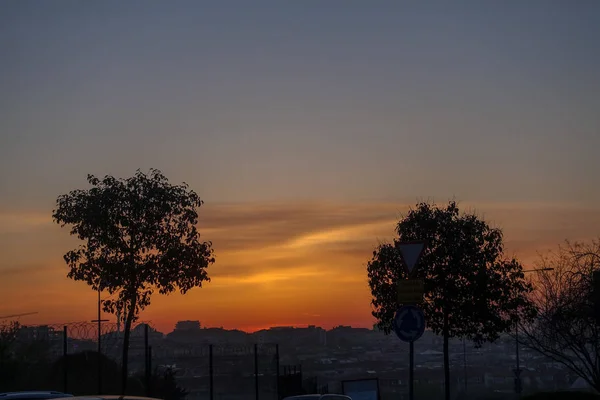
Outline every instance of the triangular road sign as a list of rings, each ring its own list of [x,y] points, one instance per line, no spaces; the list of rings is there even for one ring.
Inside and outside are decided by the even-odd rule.
[[[416,267],[425,247],[425,242],[419,241],[409,242],[399,243],[399,248],[402,260],[407,271],[409,275],[413,275],[414,271],[416,272],[415,267]]]

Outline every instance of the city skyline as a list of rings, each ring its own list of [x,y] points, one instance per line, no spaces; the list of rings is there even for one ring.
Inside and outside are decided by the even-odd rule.
[[[185,295],[157,296],[139,318],[153,321],[161,329],[181,319],[197,319],[208,325],[252,330],[270,325],[373,326],[365,267],[376,244],[392,238],[399,216],[419,200],[458,200],[462,210],[475,210],[493,225],[504,229],[508,255],[516,254],[527,267],[534,264],[538,252],[552,249],[565,240],[587,240],[600,236],[600,189],[596,183],[600,160],[595,154],[600,144],[599,52],[595,38],[600,36],[599,4],[534,1],[523,3],[388,4],[377,7],[353,1],[315,5],[273,2],[214,4],[180,1],[177,6],[161,2],[40,2],[4,1],[0,21],[0,71],[0,284],[0,315],[38,311],[22,322],[53,323],[94,320],[97,294],[83,283],[69,281],[62,255],[79,243],[50,219],[56,196],[86,186],[85,175],[129,177],[138,169],[158,168],[174,183],[187,182],[206,203],[199,211],[201,237],[214,243],[216,263],[207,270],[212,282]]]

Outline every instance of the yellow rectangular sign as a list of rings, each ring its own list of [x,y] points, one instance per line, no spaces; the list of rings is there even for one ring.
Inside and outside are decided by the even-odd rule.
[[[423,297],[424,293],[424,281],[421,279],[412,279],[408,280],[402,280],[398,282],[398,302],[403,304],[408,303],[418,303],[422,302]]]

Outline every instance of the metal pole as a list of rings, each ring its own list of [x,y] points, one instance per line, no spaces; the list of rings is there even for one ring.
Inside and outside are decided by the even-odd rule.
[[[409,343],[409,400],[414,400],[414,342],[412,341],[410,342]]]
[[[210,400],[214,400],[214,392],[213,371],[213,346],[211,343],[209,346],[209,382]]]
[[[150,396],[150,380],[149,357],[149,328],[147,322],[144,326],[144,347],[145,353],[144,351],[145,361],[145,372],[146,390],[146,394],[149,398]]]
[[[109,320],[101,320],[101,289],[99,285],[98,290],[98,309],[97,311],[98,315],[97,320],[93,320],[90,322],[97,322],[97,327],[98,333],[97,342],[98,372],[97,370],[98,378],[98,394],[101,394],[102,390],[102,360],[101,341],[101,337],[102,333],[101,330],[101,326],[102,322],[106,322]]]
[[[68,374],[68,358],[67,360],[68,352],[67,327],[66,324],[63,328],[63,392],[67,394]]]
[[[279,347],[277,343],[275,348],[276,354],[275,353],[276,359],[276,390],[277,400],[279,400],[280,399],[279,386],[280,377],[279,372],[280,366]]]
[[[255,382],[255,400],[259,400],[259,387],[258,366],[258,346],[255,342],[254,347],[254,362]]]
[[[466,394],[467,392],[467,381],[468,383],[467,370],[466,351],[466,342],[464,337],[463,339],[463,357],[464,377],[464,390]]]
[[[522,391],[520,373],[520,364],[519,351],[518,328],[518,323],[517,321],[515,328],[515,336],[516,358],[516,368],[515,373],[516,377],[515,382],[515,392],[517,395],[517,397],[520,397],[521,391]]]
[[[148,370],[151,374],[152,368],[152,346],[148,346]],[[149,379],[149,397],[152,397],[153,393],[152,386],[152,380]]]
[[[516,324],[515,327],[515,345],[517,356],[517,369],[518,371],[520,366],[519,363],[519,324]]]
[[[97,344],[98,346],[97,350],[98,364],[98,394],[102,394],[102,374],[101,339],[101,294],[100,285],[98,288],[98,308],[97,312],[98,312],[97,320],[98,328],[97,326],[98,332],[98,340]]]

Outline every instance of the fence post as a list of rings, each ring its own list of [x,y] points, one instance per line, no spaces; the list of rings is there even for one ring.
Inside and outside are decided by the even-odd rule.
[[[213,346],[211,343],[209,346],[209,384],[210,400],[214,400],[214,396],[213,377]]]
[[[149,376],[150,378],[148,382],[148,397],[152,397],[153,393],[153,385],[151,377],[152,365],[152,347],[153,346],[149,345],[147,351],[148,355],[147,368],[149,372],[150,370]]]
[[[63,326],[63,392],[67,394],[68,386],[68,361],[67,357],[68,353],[67,326],[65,326],[67,325]]]
[[[144,326],[144,341],[145,375],[145,379],[146,393],[147,397],[150,397],[150,380],[149,357],[149,336],[148,338],[149,332],[148,326],[147,322]]]
[[[280,398],[279,386],[280,376],[279,367],[280,369],[279,349],[279,345],[275,343],[275,348],[276,368],[276,392],[277,400],[281,399]]]
[[[258,346],[255,342],[254,347],[254,362],[255,382],[255,400],[259,400],[259,386],[258,365]]]

